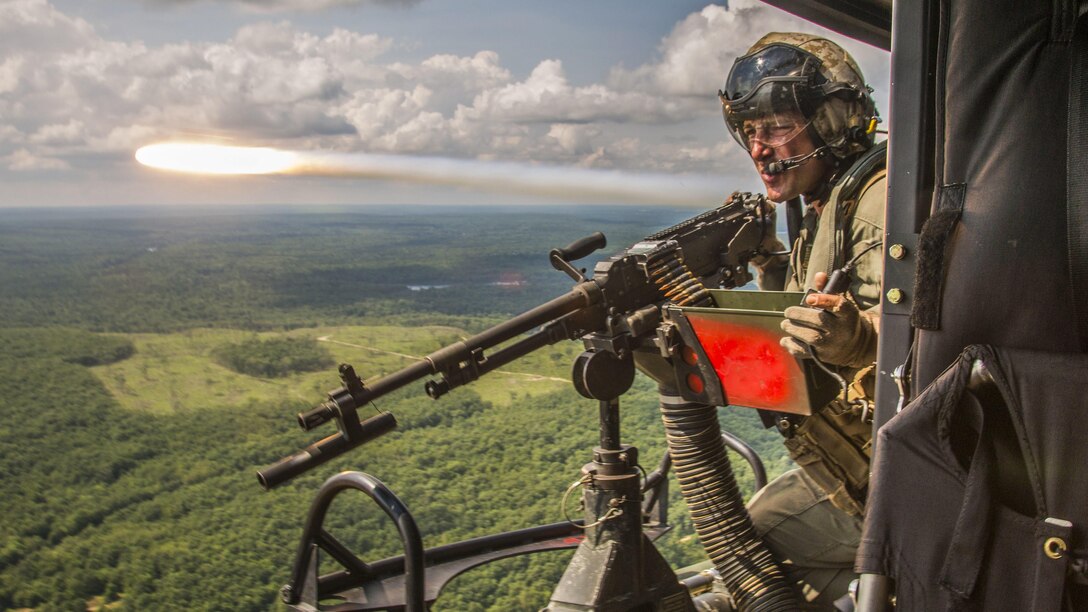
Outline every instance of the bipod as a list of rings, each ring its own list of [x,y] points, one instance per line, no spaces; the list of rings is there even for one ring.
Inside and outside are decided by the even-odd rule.
[[[600,400],[600,445],[593,451],[593,460],[582,468],[582,496],[585,518],[585,534],[552,596],[547,610],[553,612],[670,611],[695,611],[690,595],[643,530],[642,488],[637,448],[620,443],[619,398],[629,387],[634,375],[634,365],[629,356],[625,359],[606,352],[587,351],[578,358],[574,370],[574,387],[585,397]],[[662,495],[656,500],[659,506],[665,503]]]

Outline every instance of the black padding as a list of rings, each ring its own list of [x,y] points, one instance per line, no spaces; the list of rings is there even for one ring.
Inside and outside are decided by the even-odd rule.
[[[1082,24],[1075,31],[1070,51],[1070,81],[1068,119],[1067,172],[1068,189],[1067,200],[1067,229],[1071,288],[1076,309],[1076,326],[1082,351],[1088,346],[1088,164],[1085,155],[1085,148],[1088,144],[1088,118],[1084,117],[1088,109],[1084,106],[1088,98],[1088,28]]]
[[[1069,62],[1069,44],[1063,40],[1072,20],[1068,0],[945,0],[943,4],[943,86],[939,87],[936,185],[965,184],[962,214],[946,244],[939,317],[919,322],[940,327],[917,332],[912,388],[916,393],[936,377],[968,344],[981,343],[1020,348],[1064,352],[1080,352],[1067,259],[1066,180]]]
[[[940,329],[940,311],[945,264],[950,244],[950,237],[962,214],[966,184],[944,185],[939,190],[937,211],[928,219],[923,227],[919,240],[912,309],[912,324],[916,329],[935,330]]]

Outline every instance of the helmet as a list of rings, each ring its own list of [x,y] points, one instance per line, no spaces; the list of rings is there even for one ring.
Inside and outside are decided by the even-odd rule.
[[[871,148],[878,114],[860,70],[853,58],[837,44],[819,36],[799,33],[770,33],[755,43],[746,54],[735,61],[726,80],[724,90],[719,92],[726,124],[734,138],[748,150],[753,139],[773,146],[794,137],[806,127],[839,161]]]

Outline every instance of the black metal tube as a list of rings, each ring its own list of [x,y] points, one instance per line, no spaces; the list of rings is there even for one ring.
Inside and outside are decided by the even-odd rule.
[[[561,537],[581,536],[584,532],[580,526],[585,523],[581,518],[573,522],[566,521],[527,528],[515,531],[483,536],[428,549],[424,551],[425,565],[432,566],[467,559],[486,552],[508,548],[525,543],[538,542]],[[380,560],[369,564],[366,576],[368,581],[377,581],[402,574],[404,570],[405,557],[401,555]],[[344,571],[337,571],[319,578],[320,592],[337,593],[360,586],[362,582],[359,577]]]
[[[355,398],[358,406],[364,405],[404,386],[428,376],[436,374],[471,357],[474,351],[493,347],[511,338],[596,302],[599,298],[599,289],[590,281],[579,285],[576,289],[488,329],[468,339],[440,349],[424,357],[421,361],[368,383],[363,396]]]
[[[567,334],[568,330],[567,319],[563,318],[547,325],[539,331],[532,334],[514,344],[505,347],[489,355],[480,368],[481,373],[485,373],[506,365],[542,347],[564,340],[571,339]]]
[[[406,505],[378,479],[361,472],[344,472],[328,479],[323,485],[315,498],[308,515],[292,573],[291,581],[283,588],[284,603],[295,604],[300,600],[301,590],[310,562],[310,553],[313,546],[319,545],[323,531],[323,521],[333,499],[344,490],[353,489],[361,491],[370,497],[394,522],[404,545],[405,591],[406,611],[411,612],[425,612],[424,586],[425,582],[423,544],[419,530]],[[316,600],[321,600],[321,591],[318,587]]]
[[[369,566],[357,557],[347,548],[334,537],[322,528],[318,532],[316,539],[316,543],[334,559],[349,571],[357,576],[366,575],[369,571]]]
[[[349,439],[341,433],[331,435],[276,463],[257,472],[257,478],[261,486],[267,490],[275,487],[306,471],[324,463],[352,449],[378,437],[396,428],[396,420],[391,413],[383,413],[363,421],[359,426],[359,434]]]
[[[643,493],[654,489],[661,480],[666,478],[672,464],[671,457],[667,450],[663,455],[657,467],[647,475],[642,489]]]
[[[755,490],[763,489],[767,482],[767,477],[765,467],[758,453],[742,439],[727,431],[723,430],[722,435],[723,440],[728,447],[742,456],[749,464],[752,469],[755,483]],[[647,475],[643,487],[644,493],[653,489],[661,479],[665,478],[670,470],[672,465],[670,453],[666,451],[657,467]]]
[[[891,582],[889,577],[876,574],[862,574],[859,579],[857,612],[886,612],[890,609],[889,598],[891,591]]]
[[[307,431],[315,428],[333,419],[336,415],[336,407],[333,402],[327,401],[308,411],[298,414],[297,420],[302,429]]]
[[[567,339],[565,320],[561,319],[532,334],[487,356],[482,362],[475,364],[474,371],[476,378],[468,379],[463,379],[456,377],[450,377],[442,381],[427,384],[426,389],[428,395],[435,399],[485,374],[498,369],[545,346]]]
[[[729,448],[739,454],[745,459],[752,469],[755,483],[755,490],[757,491],[763,488],[767,483],[767,477],[764,465],[760,457],[756,451],[742,439],[727,431],[722,430],[722,439]]]
[[[375,380],[366,387],[364,397],[356,398],[358,406],[362,406],[389,393],[432,374],[436,372],[431,362],[426,359]]]
[[[446,366],[454,364],[461,359],[466,351],[470,354],[477,349],[493,347],[520,334],[582,308],[597,302],[600,298],[599,288],[591,280],[578,285],[574,290],[486,330],[466,340],[428,355],[425,360],[433,364],[435,369],[432,373],[440,371]]]
[[[641,490],[643,497],[642,505],[644,514],[651,513],[652,519],[657,519],[664,523],[667,516],[667,499],[661,499],[662,495],[667,495],[667,484],[666,477],[671,468],[671,457],[666,450],[657,467],[645,477]]]
[[[720,578],[716,570],[709,569],[699,572],[699,573],[681,580],[680,582],[690,591],[698,590],[698,589],[710,586],[716,579]]]
[[[610,400],[601,400],[599,403],[599,436],[600,448],[604,450],[620,450],[620,426],[619,403],[617,398]]]

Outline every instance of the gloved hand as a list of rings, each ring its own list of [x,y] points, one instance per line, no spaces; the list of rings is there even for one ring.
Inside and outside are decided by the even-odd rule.
[[[780,290],[784,288],[788,263],[788,255],[768,255],[772,253],[783,253],[788,249],[776,235],[777,217],[775,203],[765,200],[763,213],[766,223],[764,227],[764,235],[759,246],[760,253],[751,258],[751,262],[756,269],[758,275],[757,284],[761,290]]]
[[[877,336],[876,312],[861,312],[855,303],[841,295],[811,294],[806,298],[806,306],[796,306],[785,309],[781,328],[789,335],[780,341],[782,347],[796,356],[808,357],[807,345],[811,345],[817,357],[825,363],[856,368],[864,367],[876,360]]]

